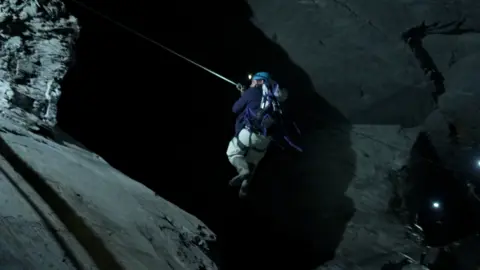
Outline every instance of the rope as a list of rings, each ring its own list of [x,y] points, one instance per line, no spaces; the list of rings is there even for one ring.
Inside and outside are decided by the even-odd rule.
[[[237,83],[199,64],[182,55],[162,44],[142,34],[134,29],[127,26],[109,17],[85,4],[80,2],[77,0],[69,0],[85,9],[103,18],[135,35],[158,46],[184,60],[200,68],[221,79],[233,85],[237,85]]]
[[[116,25],[141,38],[154,44],[196,66],[229,83],[234,85],[238,85],[231,80],[193,61],[169,48],[156,41],[125,25],[107,16],[85,4],[80,2],[77,0],[70,0],[85,9],[107,20]],[[335,129],[343,133],[347,134],[354,133],[365,138],[370,140],[381,144],[389,148],[401,151],[405,150],[403,149],[363,133],[355,131],[347,131],[341,128],[333,127]],[[472,173],[458,170],[440,164],[428,158],[424,157],[419,158],[439,167],[447,169],[456,172],[465,173],[474,177],[475,178],[479,178]],[[479,199],[475,194],[475,198],[480,201],[480,197]]]

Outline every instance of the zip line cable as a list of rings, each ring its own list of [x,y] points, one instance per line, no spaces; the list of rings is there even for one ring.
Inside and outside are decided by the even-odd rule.
[[[233,85],[237,85],[237,83],[197,63],[171,49],[152,39],[142,34],[134,29],[123,24],[117,21],[87,5],[77,0],[69,0],[85,9],[99,16],[137,36],[156,45],[173,54],[198,67],[223,80]],[[403,151],[404,149],[393,145],[383,141],[361,132],[355,131],[346,131],[339,127],[333,127],[333,128],[343,133],[347,134],[354,133],[365,138],[370,140],[381,144],[391,149],[394,149],[399,151]],[[456,172],[473,176],[473,177],[478,179],[478,176],[474,175],[470,172],[466,172],[445,166],[424,156],[420,156],[420,158],[428,162],[441,168],[444,168]]]
[[[234,85],[238,85],[235,82],[209,69],[182,55],[162,44],[142,34],[134,29],[127,26],[94,9],[87,5],[76,0],[69,0],[91,12],[103,18],[135,35],[148,41],[179,57],[192,64],[202,69],[223,80]]]

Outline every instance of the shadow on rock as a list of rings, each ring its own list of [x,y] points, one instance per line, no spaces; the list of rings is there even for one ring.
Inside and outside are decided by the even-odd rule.
[[[77,67],[68,74],[59,106],[59,122],[66,131],[105,158],[108,162],[133,178],[144,183],[162,196],[204,221],[218,236],[218,263],[222,269],[309,269],[319,265],[332,257],[354,209],[351,200],[344,195],[355,171],[355,156],[350,144],[350,125],[340,113],[317,94],[310,78],[288,55],[279,45],[273,42],[249,21],[253,14],[246,2],[237,0],[217,3],[194,3],[181,7],[182,3],[166,3],[163,9],[166,15],[181,11],[174,16],[162,16],[157,9],[143,9],[145,5],[125,6],[118,4],[97,4],[96,8],[151,37],[229,78],[239,81],[246,79],[247,73],[262,70],[269,71],[282,85],[290,90],[290,106],[286,109],[297,122],[304,135],[298,140],[306,152],[302,154],[273,147],[258,170],[250,200],[246,202],[238,200],[237,190],[229,189],[227,183],[235,173],[225,157],[226,147],[233,134],[234,118],[230,107],[239,95],[235,88],[210,74],[148,43],[110,25],[75,6],[69,6],[83,25],[83,31],[79,41]],[[223,13],[215,12],[222,9],[230,11]]]
[[[353,160],[352,152],[347,146],[350,138],[343,133],[333,132],[328,129],[323,131],[311,132],[304,135],[303,144],[306,148],[304,153],[300,154],[283,152],[274,149],[269,153],[255,179],[255,188],[251,204],[254,211],[270,222],[271,226],[262,230],[262,234],[271,242],[268,248],[273,251],[269,258],[275,267],[286,267],[301,269],[312,269],[333,258],[336,249],[342,239],[346,224],[354,213],[353,202],[344,195],[353,176],[354,164],[347,164]],[[259,249],[266,249],[266,245],[260,245]],[[253,229],[258,221],[253,222]],[[275,259],[280,256],[282,260]]]

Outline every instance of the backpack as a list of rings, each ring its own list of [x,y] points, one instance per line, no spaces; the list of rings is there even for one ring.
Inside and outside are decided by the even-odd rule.
[[[269,129],[278,123],[280,125],[282,121],[282,111],[280,102],[281,98],[279,95],[280,91],[279,85],[275,83],[270,88],[265,84],[262,85],[262,97],[261,101],[260,108],[257,112],[253,112],[252,108],[247,108],[245,118],[247,126],[259,132],[264,135],[267,135]]]

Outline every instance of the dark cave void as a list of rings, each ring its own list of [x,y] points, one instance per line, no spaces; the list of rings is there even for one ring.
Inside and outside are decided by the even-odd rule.
[[[237,190],[229,189],[227,184],[234,171],[225,157],[226,146],[232,135],[235,116],[231,112],[231,106],[238,96],[235,87],[183,60],[68,1],[66,6],[79,20],[82,28],[76,48],[76,64],[68,73],[62,85],[63,92],[59,104],[58,122],[61,128],[123,172],[202,220],[218,235],[217,262],[223,269],[310,269],[331,258],[341,239],[346,223],[354,212],[353,203],[343,195],[353,176],[355,160],[348,133],[349,126],[341,114],[316,94],[309,76],[291,60],[283,49],[268,38],[249,21],[253,13],[243,0],[230,1],[163,3],[161,7],[155,7],[148,2],[138,1],[133,5],[111,1],[83,1],[101,12],[234,81],[244,81],[248,73],[263,70],[270,71],[285,88],[297,90],[290,93],[291,106],[303,108],[291,113],[306,136],[303,143],[312,145],[302,159],[288,151],[271,150],[258,174],[261,180],[255,188],[262,204],[241,202],[237,199]],[[323,161],[325,152],[313,132],[326,122],[343,124],[347,130],[345,134],[334,137],[335,153],[354,165],[348,168],[336,168],[334,172],[341,172],[330,187],[327,180],[329,168],[318,170],[319,166],[333,167]],[[334,201],[342,216],[327,224],[317,216]],[[323,117],[323,124],[311,123],[319,116]],[[304,172],[298,176],[291,167],[301,168]],[[316,191],[326,192],[328,196],[319,195]],[[326,175],[316,175],[317,171],[323,171]],[[317,202],[318,198],[332,201]]]
[[[76,64],[68,73],[64,81],[58,116],[59,126],[125,173],[155,190],[165,190],[159,194],[168,199],[185,197],[182,207],[189,208],[189,201],[194,205],[199,198],[195,198],[196,191],[206,184],[204,180],[191,181],[192,186],[186,191],[183,182],[174,179],[193,179],[206,174],[205,154],[210,153],[218,159],[210,161],[216,168],[207,173],[215,178],[233,173],[224,157],[224,148],[231,136],[234,116],[229,113],[231,105],[238,95],[234,87],[155,45],[67,1],[67,6],[79,19],[82,29],[76,48]],[[145,9],[146,2],[130,6],[107,0],[96,4],[86,1],[90,6],[153,39],[234,80],[242,80],[246,75],[247,67],[239,67],[238,59],[244,56],[220,46],[219,42],[226,42],[214,27],[214,22],[206,20],[197,12],[207,10],[193,6],[189,9],[182,9],[182,15],[174,18],[180,7],[173,3],[162,5],[162,11]],[[199,163],[198,168],[184,170]],[[216,16],[216,21],[222,22],[221,16]],[[202,201],[211,197],[202,195]],[[196,156],[203,161],[194,161]]]
[[[411,151],[411,158],[408,167],[409,172],[407,182],[409,192],[405,196],[411,214],[416,216],[411,219],[423,228],[426,243],[430,246],[443,246],[473,234],[477,230],[479,222],[478,217],[478,203],[469,194],[464,175],[459,175],[443,164],[429,138],[428,133],[421,133],[417,139]],[[438,203],[438,207],[433,204]]]

